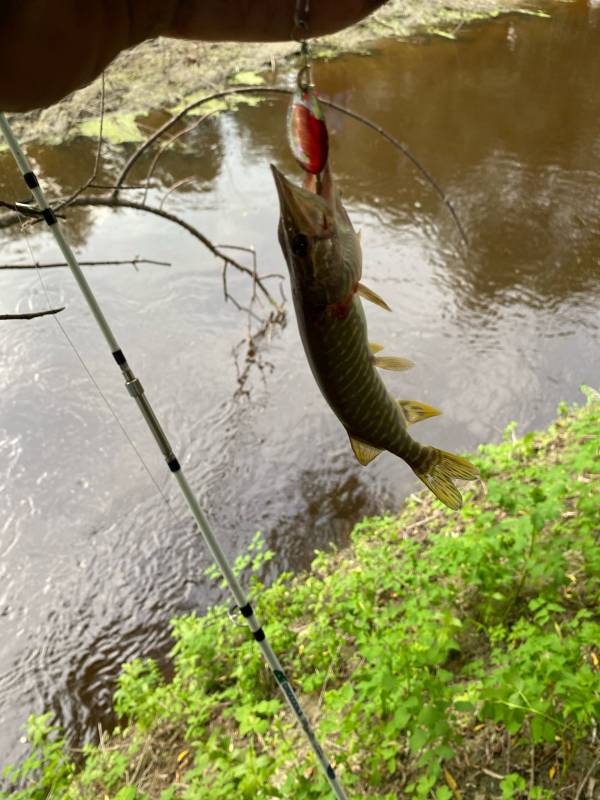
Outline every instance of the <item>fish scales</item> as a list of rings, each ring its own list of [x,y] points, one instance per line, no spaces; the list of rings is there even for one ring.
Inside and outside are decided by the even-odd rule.
[[[457,478],[472,480],[479,476],[477,469],[464,458],[417,442],[408,432],[407,425],[441,413],[435,409],[415,401],[397,401],[389,393],[375,365],[393,369],[405,369],[412,364],[404,359],[375,358],[368,342],[366,321],[359,293],[381,306],[387,307],[380,298],[361,284],[362,258],[359,242],[327,166],[318,180],[312,175],[303,188],[297,187],[272,166],[280,203],[279,239],[290,273],[294,303],[300,334],[311,370],[325,399],[348,433],[354,451],[361,464],[367,464],[382,451],[386,450],[405,460],[424,484],[450,508],[459,508],[463,499],[452,481]]]
[[[423,448],[409,436],[404,427],[400,409],[396,401],[391,397],[373,363],[373,356],[366,341],[364,313],[361,300],[354,294],[351,307],[345,319],[340,321],[335,314],[325,309],[317,324],[306,324],[306,309],[296,307],[297,317],[303,317],[309,364],[316,380],[326,400],[348,432],[382,450],[387,450],[401,457],[409,451],[413,460],[418,461]],[[314,311],[309,310],[307,318],[315,320]],[[344,370],[340,368],[349,362],[352,366]]]
[[[372,363],[372,356],[362,334],[362,323],[358,309],[360,302],[356,297],[345,320],[341,321],[328,311],[323,312],[323,318],[318,326],[312,326],[308,334],[313,373],[325,397],[335,410],[343,425],[349,430],[365,430],[365,426],[369,427],[369,416],[363,413],[364,400],[368,400],[372,406],[377,399],[388,400],[390,405],[394,405],[390,398],[385,396],[385,388]],[[325,347],[319,348],[319,340],[324,343]],[[329,341],[334,345],[328,349]],[[345,353],[350,355],[344,360]]]

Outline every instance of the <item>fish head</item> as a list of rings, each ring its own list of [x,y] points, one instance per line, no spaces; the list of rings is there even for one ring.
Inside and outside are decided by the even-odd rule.
[[[335,205],[319,194],[295,185],[280,172],[275,166],[271,165],[280,203],[279,241],[287,263],[294,289],[313,304],[317,305],[335,302],[351,288],[353,281],[353,270],[347,262],[342,226]]]

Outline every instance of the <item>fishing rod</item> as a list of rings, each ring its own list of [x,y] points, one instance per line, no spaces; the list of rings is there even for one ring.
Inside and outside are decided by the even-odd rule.
[[[0,112],[0,127],[26,185],[33,195],[38,206],[40,214],[52,233],[78,285],[124,379],[127,390],[136,403],[187,503],[204,540],[229,587],[240,613],[245,620],[295,718],[305,735],[335,796],[340,800],[349,800],[347,795],[324,752],[314,731],[304,712],[279,660],[268,641],[265,634],[243,589],[236,577],[184,474],[179,461],[174,453],[167,437],[160,424],[139,380],[131,368],[104,315],[94,294],[83,273],[76,257],[64,235],[56,215],[46,200],[44,193],[32,168],[13,132],[4,113]]]

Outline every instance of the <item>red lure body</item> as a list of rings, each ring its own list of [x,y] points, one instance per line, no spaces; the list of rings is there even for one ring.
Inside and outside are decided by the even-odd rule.
[[[298,87],[292,98],[288,112],[287,127],[289,144],[296,159],[302,168],[307,172],[313,174],[319,174],[326,165],[328,154],[328,135],[323,113],[316,94],[311,86]]]

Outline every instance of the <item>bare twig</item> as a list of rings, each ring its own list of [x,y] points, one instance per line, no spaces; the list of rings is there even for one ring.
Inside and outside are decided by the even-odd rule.
[[[159,128],[149,137],[145,141],[129,158],[118,177],[113,190],[113,196],[116,197],[124,182],[126,176],[129,172],[134,164],[148,148],[179,120],[187,114],[193,108],[207,102],[205,97],[194,103],[190,104],[183,109]],[[236,91],[226,90],[226,94],[234,94]],[[221,95],[214,95],[215,98]]]
[[[334,667],[338,659],[342,645],[341,643],[338,647],[334,657],[331,661],[329,667],[322,685],[319,697],[317,703],[317,708],[320,708],[322,704],[327,685],[333,673]]]
[[[131,784],[135,783],[139,775],[141,768],[144,764],[145,758],[151,743],[151,737],[152,736],[148,735],[145,740],[141,752],[137,758],[137,762],[132,774],[128,782]]]
[[[144,191],[143,202],[146,202],[150,184],[150,181],[159,160],[165,151],[176,141],[194,130],[200,125],[209,117],[215,114],[217,110],[213,110],[204,115],[193,124],[169,138],[165,143],[163,143],[154,157],[146,175],[145,187]]]
[[[121,260],[82,261],[78,262],[80,266],[100,266],[129,265],[136,266],[142,264],[147,264],[165,266],[172,266],[171,262],[166,262],[150,259],[138,258],[137,256],[131,259]],[[68,267],[69,265],[65,262],[44,262],[32,264],[0,264],[0,270],[23,270],[44,269]]]
[[[263,321],[251,308],[240,304],[234,296],[229,292],[227,278],[227,269],[229,265],[228,261],[223,259],[222,279],[223,290],[225,302],[230,301],[240,311],[245,311],[249,317],[260,323]]]
[[[56,204],[53,209],[55,212],[66,206],[70,205],[74,200],[92,185],[97,176],[101,160],[101,155],[103,140],[103,127],[105,103],[105,76],[103,71],[101,77],[100,121],[99,128],[98,143],[94,167],[92,174],[88,180],[74,192],[70,196]]]
[[[251,253],[252,261],[253,285],[251,303],[256,300],[257,270],[256,249],[252,246],[248,247],[236,245],[218,244],[217,247],[221,249],[228,249]],[[284,278],[281,274],[279,277]],[[261,280],[265,280],[263,276]],[[272,273],[268,276],[271,277]]]
[[[600,761],[600,753],[594,760],[579,785],[575,795],[574,800],[579,800],[579,799],[588,780],[592,775],[594,771],[598,765]]]
[[[506,775],[501,774],[488,769],[484,767],[479,767],[480,771],[485,774],[497,780],[503,780],[505,779]]]
[[[397,32],[393,25],[382,19],[380,15],[376,14],[372,14],[372,19],[380,25],[388,29],[394,33],[398,33]]]
[[[53,309],[49,309],[44,311],[23,313],[19,314],[4,314],[0,315],[0,320],[15,320],[19,319],[24,320],[30,320],[39,317],[58,314],[66,308],[64,307]]]
[[[106,752],[106,743],[104,734],[101,722],[97,722],[97,727],[99,738],[99,746],[103,753]]]
[[[284,280],[285,276],[281,273],[265,273],[260,276],[262,281],[273,278],[276,278],[280,280]],[[222,245],[218,245],[218,247],[225,247]],[[284,301],[285,303],[285,298]]]
[[[234,396],[248,395],[249,391],[245,388],[252,366],[257,364],[261,371],[267,366],[273,366],[257,358],[258,345],[261,340],[270,340],[271,332],[276,325],[284,326],[286,319],[285,310],[280,305],[276,311],[271,311],[268,317],[257,331],[253,333],[249,330],[245,338],[240,341],[233,350],[237,375],[238,388]],[[240,352],[245,343],[246,350],[243,370],[239,367],[238,359]]]
[[[196,176],[188,176],[177,181],[172,185],[162,197],[159,205],[159,209],[162,210],[165,202],[170,195],[179,188],[184,185],[188,184],[193,183],[197,180]]]
[[[92,182],[88,188],[102,190],[114,190],[114,184],[103,184],[95,182]],[[139,184],[133,184],[131,185],[123,185],[119,188],[123,191],[127,190],[134,191],[138,191],[143,187]]]
[[[256,249],[252,246],[231,245],[227,244],[219,244],[215,247],[226,249],[236,250],[251,253],[253,257],[253,265],[255,271],[256,269]]]
[[[441,512],[437,512],[427,517],[420,519],[413,523],[407,526],[402,529],[402,533],[404,534],[413,529],[427,524],[441,516]]]
[[[28,205],[28,203],[19,202],[11,203],[0,200],[0,207],[8,209],[18,214],[20,214],[26,217],[39,218],[42,216],[42,212],[35,207]]]
[[[0,207],[8,209],[15,213],[4,215],[0,220],[0,228],[5,228],[10,227],[16,224],[24,222],[24,217],[34,224],[43,219],[43,212],[27,203],[19,202],[12,203],[0,200]],[[56,214],[59,219],[64,219],[64,215]]]

